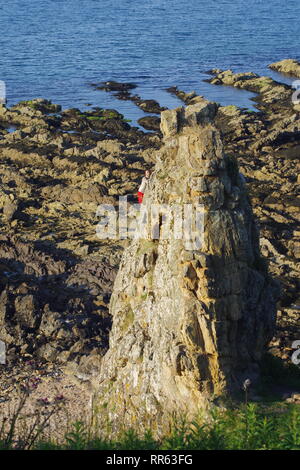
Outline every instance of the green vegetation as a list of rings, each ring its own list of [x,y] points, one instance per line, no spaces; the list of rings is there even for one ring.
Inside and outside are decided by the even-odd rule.
[[[117,113],[115,113],[111,112],[110,114],[109,112],[108,118],[112,119],[120,117],[121,116]]]
[[[123,119],[123,115],[122,115],[117,112],[108,110],[104,110],[103,113],[103,118],[106,119]]]
[[[94,120],[92,121],[104,119],[98,116],[87,116],[88,121],[89,120]]]
[[[262,380],[259,386],[255,388],[255,392],[260,394],[259,403],[253,401],[247,392],[240,392],[240,396],[235,398],[218,397],[208,417],[201,412],[192,420],[187,420],[184,415],[170,416],[169,420],[164,420],[165,431],[159,439],[152,431],[160,426],[155,422],[143,428],[140,422],[137,427],[125,428],[120,417],[120,428],[118,432],[112,433],[113,428],[105,411],[107,404],[99,408],[94,401],[92,416],[84,422],[78,421],[73,424],[67,420],[63,424],[64,428],[58,434],[64,437],[53,439],[49,438],[48,424],[56,421],[57,416],[64,411],[64,402],[59,395],[53,406],[39,406],[32,417],[25,412],[25,404],[31,392],[29,385],[22,388],[18,405],[8,418],[0,417],[0,450],[12,449],[39,450],[145,450],[264,450],[300,450],[300,405],[285,402],[276,391],[277,387],[300,389],[300,368],[269,354],[265,354],[261,364]],[[128,323],[134,321],[133,312],[129,307],[127,318]]]
[[[229,110],[237,110],[238,109],[237,106],[233,105],[228,105],[225,107]]]
[[[24,100],[19,102],[19,105],[22,105],[27,106],[33,109],[37,109],[38,108],[38,104],[32,100]]]
[[[77,112],[77,116],[92,121],[105,121],[111,119],[118,119],[123,121],[124,122],[132,122],[132,120],[130,119],[125,119],[123,115],[119,113],[113,111],[107,110],[101,110],[100,115],[96,115],[87,113],[83,113]]]
[[[300,409],[296,406],[285,407],[272,413],[259,407],[255,404],[251,403],[233,411],[229,410],[225,411],[219,410],[212,413],[210,419],[204,421],[201,416],[189,423],[184,417],[174,420],[170,431],[163,438],[155,439],[150,429],[146,429],[142,434],[133,429],[128,429],[119,433],[113,440],[96,432],[81,422],[74,423],[70,432],[66,433],[62,442],[58,443],[54,441],[45,441],[38,436],[31,444],[24,441],[14,444],[0,435],[0,449],[24,449],[55,450],[61,449],[84,450],[92,449],[99,450],[138,450],[142,449],[171,450],[214,450],[233,449],[242,450],[251,449],[255,450],[300,449]]]
[[[125,119],[123,115],[114,110],[98,109],[97,114],[92,114],[88,112],[81,112],[77,109],[76,112],[77,117],[89,120],[90,121],[106,121],[112,119],[116,119],[129,123],[133,121],[130,119]],[[23,104],[27,104],[27,106],[29,102],[22,102]],[[33,103],[32,108],[34,104],[35,103]]]

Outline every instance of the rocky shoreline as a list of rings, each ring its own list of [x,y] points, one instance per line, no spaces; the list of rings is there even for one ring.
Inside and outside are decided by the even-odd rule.
[[[129,99],[146,112],[157,115],[141,117],[140,124],[152,132],[145,132],[133,126],[117,111],[96,108],[86,113],[76,109],[61,110],[59,106],[42,99],[21,102],[10,108],[0,104],[0,339],[7,344],[7,366],[1,365],[0,407],[7,406],[14,396],[6,394],[8,374],[10,383],[20,383],[24,378],[16,364],[34,360],[38,363],[57,364],[82,381],[92,381],[101,368],[101,359],[107,350],[111,319],[108,306],[123,250],[129,243],[125,240],[98,240],[96,233],[96,207],[103,203],[117,206],[119,196],[126,196],[133,202],[143,171],[154,166],[154,154],[162,145],[159,113],[164,110],[155,100],[143,100],[132,92],[134,84],[106,83],[92,85],[116,94],[119,99]],[[245,89],[256,93],[257,113],[231,106],[218,106],[215,123],[221,134],[225,153],[236,160],[245,179],[256,221],[259,226],[261,251],[268,261],[270,274],[281,283],[281,296],[278,306],[277,330],[270,347],[272,353],[290,362],[293,340],[300,340],[299,312],[300,308],[299,285],[300,258],[299,203],[300,106],[292,102],[292,88],[268,77],[215,69],[209,83]],[[195,104],[202,98],[193,93],[186,93],[175,88],[169,89],[187,105]],[[276,70],[297,75],[293,68],[276,66]]]

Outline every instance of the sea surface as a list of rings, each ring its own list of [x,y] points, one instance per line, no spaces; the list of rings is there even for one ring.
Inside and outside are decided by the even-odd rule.
[[[88,109],[88,105],[117,109],[134,122],[145,114],[132,103],[119,101],[110,94],[92,89],[91,83],[112,80],[137,83],[138,87],[135,91],[144,99],[157,99],[162,106],[177,107],[180,101],[166,92],[164,88],[175,85],[186,91],[194,91],[224,105],[233,104],[253,109],[252,93],[225,87],[212,86],[202,80],[208,77],[207,72],[210,68],[232,69],[236,71],[253,71],[291,84],[292,79],[269,70],[266,65],[284,58],[300,58],[299,32],[300,0],[294,0],[188,0],[0,0],[0,80],[6,81],[8,104],[13,104],[20,100],[41,97],[49,99],[65,108],[77,107],[83,110]]]

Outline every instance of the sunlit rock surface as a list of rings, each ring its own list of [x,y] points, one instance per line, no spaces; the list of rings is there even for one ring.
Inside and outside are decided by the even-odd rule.
[[[270,279],[259,251],[258,235],[242,177],[234,159],[225,156],[219,132],[213,124],[217,109],[216,105],[199,98],[195,105],[162,113],[161,129],[164,135],[164,145],[157,155],[155,170],[151,177],[150,188],[144,199],[142,211],[150,208],[154,204],[165,204],[182,208],[189,203],[194,210],[203,208],[203,224],[187,239],[164,238],[166,231],[166,218],[158,217],[157,226],[152,227],[155,233],[160,229],[160,239],[153,239],[151,233],[145,238],[134,240],[124,252],[111,299],[110,312],[113,317],[113,326],[110,335],[110,347],[102,363],[99,392],[100,401],[115,426],[143,423],[164,423],[173,412],[196,413],[199,408],[205,408],[211,399],[225,392],[239,388],[246,377],[253,379],[258,375],[258,363],[274,331],[276,310],[275,303],[278,288]]]

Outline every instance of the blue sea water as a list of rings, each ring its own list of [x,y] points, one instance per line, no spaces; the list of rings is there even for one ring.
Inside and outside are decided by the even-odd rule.
[[[1,33],[0,66],[0,80],[6,81],[8,102],[12,104],[22,99],[46,98],[65,107],[76,107],[87,109],[86,105],[116,108],[125,114],[126,118],[135,120],[145,114],[132,103],[119,101],[109,94],[92,89],[90,83],[113,79],[118,81],[135,82],[138,86],[136,92],[144,99],[154,98],[166,107],[176,107],[179,101],[164,91],[167,86],[175,85],[186,91],[194,90],[210,99],[226,104],[252,107],[251,93],[230,88],[214,86],[204,82],[207,70],[215,67],[225,69],[231,68],[235,71],[251,71],[272,76],[290,84],[292,79],[272,72],[266,67],[269,63],[286,58],[300,58],[299,31],[300,4],[299,0],[193,0],[84,0],[0,0],[0,29]]]

